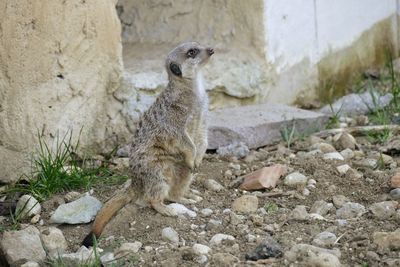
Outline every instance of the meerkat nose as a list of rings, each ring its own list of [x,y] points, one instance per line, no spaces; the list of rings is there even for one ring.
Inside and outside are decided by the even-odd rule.
[[[207,48],[207,50],[206,48],[207,52],[210,56],[214,54],[214,50],[211,48]]]

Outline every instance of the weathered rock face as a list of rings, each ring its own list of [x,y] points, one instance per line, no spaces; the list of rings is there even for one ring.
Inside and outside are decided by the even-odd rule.
[[[113,122],[117,118],[118,103],[111,94],[118,88],[122,67],[120,24],[115,7],[116,1],[103,0],[41,1],[20,0],[22,1],[5,0],[0,2],[0,152],[1,165],[0,182],[9,182],[15,179],[30,165],[28,156],[38,142],[37,133],[42,134],[47,141],[58,135],[62,136],[71,129],[77,134],[82,127],[81,144],[85,147],[99,147],[110,144],[102,140],[112,140]]]

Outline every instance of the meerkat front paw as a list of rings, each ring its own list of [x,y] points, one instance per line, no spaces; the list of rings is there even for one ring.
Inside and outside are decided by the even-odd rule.
[[[172,208],[168,206],[164,205],[166,204],[155,202],[157,203],[151,203],[151,206],[159,213],[165,216],[174,217],[178,216],[177,211]]]

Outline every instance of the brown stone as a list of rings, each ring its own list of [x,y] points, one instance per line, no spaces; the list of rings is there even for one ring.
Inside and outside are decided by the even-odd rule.
[[[391,179],[391,187],[394,188],[400,188],[400,172],[397,172]]]
[[[256,190],[266,188],[272,188],[276,187],[276,184],[280,177],[281,177],[287,173],[287,169],[285,165],[277,164],[269,167],[264,167],[256,171],[244,176],[244,181],[239,188],[243,190]]]

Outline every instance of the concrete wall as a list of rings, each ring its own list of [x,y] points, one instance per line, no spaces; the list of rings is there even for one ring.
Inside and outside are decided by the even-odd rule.
[[[134,88],[146,88],[145,97],[155,94],[162,83],[155,80],[162,74],[162,57],[177,43],[187,40],[195,40],[215,46],[218,51],[206,72],[212,108],[261,102],[278,102],[282,103],[307,102],[310,98],[321,97],[325,100],[342,93],[350,81],[365,68],[383,63],[385,49],[390,46],[396,54],[399,40],[397,14],[399,0],[339,0],[335,1],[313,0],[253,0],[249,1],[233,0],[229,1],[183,0],[176,1],[166,0],[155,1],[135,0],[119,0],[118,5],[123,28],[124,56],[126,75]],[[136,82],[135,78],[138,73],[137,62],[146,62],[146,65],[153,64],[148,75],[141,70],[140,78],[145,77],[146,82]],[[131,51],[140,50],[140,57]]]

